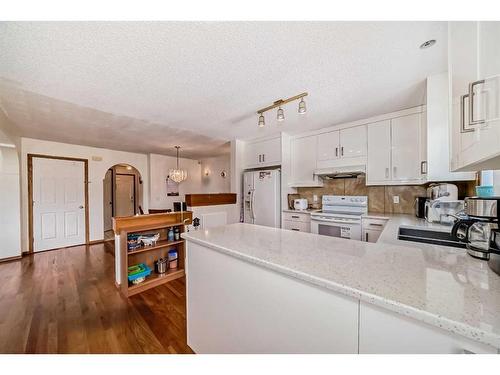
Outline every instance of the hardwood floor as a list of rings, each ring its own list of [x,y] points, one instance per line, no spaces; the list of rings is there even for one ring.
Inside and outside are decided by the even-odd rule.
[[[20,260],[0,264],[0,353],[192,353],[186,342],[186,315],[185,282],[183,278],[139,294],[127,300],[120,295],[114,284],[114,258],[111,241],[107,243],[55,250],[24,257]]]

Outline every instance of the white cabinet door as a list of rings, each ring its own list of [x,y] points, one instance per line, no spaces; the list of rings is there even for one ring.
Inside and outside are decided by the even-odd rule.
[[[366,126],[359,126],[340,130],[340,155],[342,158],[363,157],[367,155],[367,133]]]
[[[421,168],[421,114],[419,113],[392,119],[391,122],[392,155],[392,181],[407,181],[409,182],[418,181],[422,179]]]
[[[474,353],[498,353],[493,347],[470,340],[407,317],[389,311],[364,302],[360,302],[359,331],[359,354],[458,354],[466,351]]]
[[[338,159],[340,154],[339,145],[339,131],[331,131],[333,132],[323,133],[318,135],[318,143],[317,147],[318,151],[318,161],[325,161]]]
[[[451,169],[455,170],[473,162],[476,154],[479,134],[476,127],[469,127],[468,116],[469,99],[468,96],[468,84],[476,80],[477,70],[477,60],[476,56],[477,46],[477,27],[476,22],[449,22],[449,69],[451,89],[451,121],[452,125],[451,144]]]
[[[245,167],[247,168],[257,166],[260,164],[260,159],[261,157],[258,151],[256,145],[257,147],[256,143],[251,143],[247,142],[245,145]]]
[[[314,136],[310,136],[295,138],[291,140],[291,179],[295,185],[301,185],[305,186],[309,184],[313,185],[316,184],[313,173],[316,168],[317,150],[317,137],[315,134]]]
[[[279,165],[281,162],[281,138],[274,138],[267,140],[258,143],[258,150],[262,157],[262,164],[267,165],[265,166],[272,165]]]
[[[391,178],[391,124],[390,120],[386,120],[368,125],[367,132],[368,136],[367,179],[368,184],[372,183],[377,184],[389,182]]]
[[[362,241],[367,242],[375,243],[378,239],[379,238],[382,231],[378,230],[367,229],[363,229],[362,232]]]

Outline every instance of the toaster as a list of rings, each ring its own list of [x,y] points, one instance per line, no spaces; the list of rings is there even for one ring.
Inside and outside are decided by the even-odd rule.
[[[294,199],[294,209],[297,210],[307,210],[308,206],[308,202],[307,199]]]

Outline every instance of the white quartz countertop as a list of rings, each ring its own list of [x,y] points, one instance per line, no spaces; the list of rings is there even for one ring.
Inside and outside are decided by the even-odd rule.
[[[410,215],[383,215],[389,219],[377,244],[241,223],[233,224],[181,234],[186,239],[238,258],[367,302],[489,345],[500,348],[500,277],[490,270],[486,262],[475,259],[466,254],[466,250],[397,240],[397,230],[400,225],[446,230],[452,228],[428,223]]]

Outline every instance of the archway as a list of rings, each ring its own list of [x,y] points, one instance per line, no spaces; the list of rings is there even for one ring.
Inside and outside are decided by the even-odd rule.
[[[131,216],[143,213],[143,196],[142,179],[138,170],[134,167],[128,164],[117,164],[107,170],[103,182],[103,206],[104,236],[105,240],[110,240],[114,238],[112,227],[112,218],[116,217]]]

